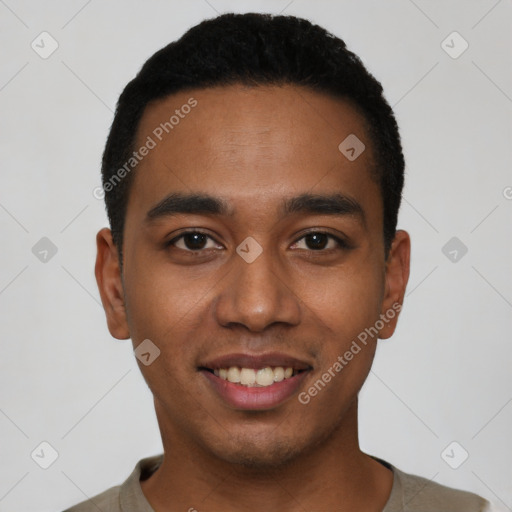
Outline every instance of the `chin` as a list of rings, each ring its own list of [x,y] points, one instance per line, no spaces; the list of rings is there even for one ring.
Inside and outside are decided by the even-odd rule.
[[[266,470],[282,468],[293,464],[302,459],[304,455],[320,443],[325,436],[322,428],[308,429],[303,423],[298,429],[292,429],[285,423],[274,424],[265,428],[252,428],[247,424],[235,429],[218,431],[216,435],[205,439],[207,448],[215,457],[229,464],[255,470]]]
[[[294,442],[273,439],[259,442],[253,439],[235,439],[230,445],[216,455],[230,464],[241,466],[248,469],[258,470],[267,469],[276,469],[288,465],[298,458],[303,450]]]

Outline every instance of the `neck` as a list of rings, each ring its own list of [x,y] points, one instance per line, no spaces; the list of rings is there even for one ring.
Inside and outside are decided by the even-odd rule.
[[[332,435],[285,465],[272,468],[260,468],[235,466],[178,437],[171,429],[163,427],[163,423],[159,417],[164,448],[164,459],[158,470],[148,479],[141,483],[142,490],[155,512],[186,510],[243,510],[249,512],[260,511],[263,503],[267,512],[317,510],[362,511],[369,512],[382,510],[390,494],[393,478],[392,472],[360,450],[357,432],[357,399],[346,412],[342,422]]]

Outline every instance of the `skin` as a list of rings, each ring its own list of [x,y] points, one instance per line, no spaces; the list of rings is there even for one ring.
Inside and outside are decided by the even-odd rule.
[[[393,473],[359,449],[357,421],[357,395],[371,368],[378,337],[373,338],[307,405],[300,404],[296,394],[278,406],[265,411],[242,411],[225,404],[197,368],[201,361],[235,352],[283,352],[308,363],[312,368],[297,392],[306,391],[350,346],[353,340],[397,303],[402,304],[409,275],[410,239],[406,231],[397,230],[388,259],[384,254],[382,200],[377,183],[371,178],[372,150],[361,115],[346,102],[295,86],[249,88],[238,85],[181,92],[148,105],[138,129],[136,148],[142,145],[153,130],[193,96],[199,103],[137,166],[129,198],[124,232],[122,273],[109,229],[102,229],[97,236],[96,275],[111,334],[118,339],[132,338],[134,347],[148,338],[160,348],[160,356],[149,366],[138,364],[152,393],[165,451],[164,464],[140,486],[156,512],[196,509],[202,511],[234,510],[259,511],[263,502],[267,511],[335,510],[340,511],[382,511],[391,491]],[[233,209],[233,216],[188,214],[147,220],[147,212],[172,192],[205,193],[225,199]],[[329,194],[336,192],[352,197],[363,207],[364,223],[357,215],[280,214],[281,200],[304,193]],[[366,149],[353,163],[342,155],[337,146],[352,132],[366,144]],[[250,235],[264,248],[262,254],[250,265],[235,252],[236,247]],[[165,246],[186,228],[197,228],[211,236],[199,253],[184,238]],[[345,239],[350,248],[338,247],[334,239],[323,239],[326,244],[317,250],[304,231],[312,229]],[[398,314],[380,330],[378,338],[390,338],[396,326]]]

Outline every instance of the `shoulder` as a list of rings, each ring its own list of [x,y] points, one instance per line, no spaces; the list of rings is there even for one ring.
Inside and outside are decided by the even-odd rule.
[[[422,512],[437,512],[441,510],[448,512],[487,512],[490,510],[488,501],[473,493],[453,488],[440,484],[419,476],[403,472],[395,467],[393,467],[393,472],[402,490],[401,495],[402,507],[406,510]]]
[[[115,486],[85,501],[79,503],[65,510],[64,512],[98,512],[99,509],[103,512],[121,512],[120,501],[120,490],[121,486]]]
[[[163,454],[156,455],[144,458],[138,461],[129,477],[120,485],[110,488],[100,494],[79,503],[65,510],[64,512],[121,512],[125,511],[150,512],[154,512],[141,490],[140,480],[146,479],[157,469],[163,460]]]

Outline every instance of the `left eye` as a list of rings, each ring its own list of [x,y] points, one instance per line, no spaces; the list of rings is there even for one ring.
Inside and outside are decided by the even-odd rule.
[[[292,248],[299,248],[309,250],[317,251],[327,249],[333,249],[342,247],[346,247],[346,244],[339,238],[333,235],[327,233],[321,232],[310,232],[299,239],[298,241],[293,244]],[[296,247],[302,241],[304,241],[307,247]],[[330,240],[331,244],[328,244]]]

